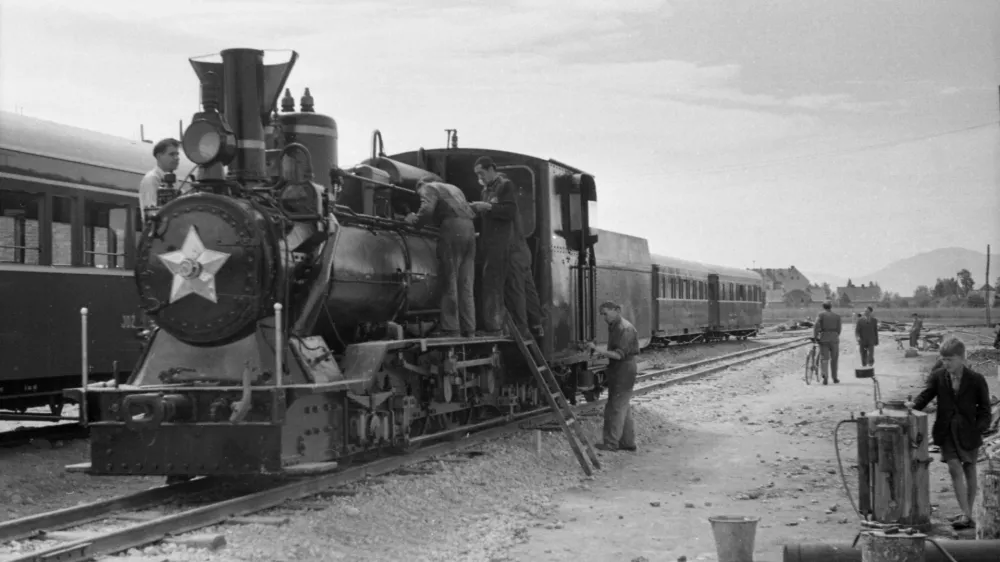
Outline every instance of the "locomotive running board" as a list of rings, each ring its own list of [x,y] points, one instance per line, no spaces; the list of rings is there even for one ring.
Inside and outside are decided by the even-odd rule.
[[[590,440],[562,392],[556,379],[534,339],[525,340],[511,318],[509,311],[505,311],[505,322],[507,329],[527,363],[556,418],[563,430],[576,457],[587,476],[592,476],[594,468],[601,469],[600,462]]]

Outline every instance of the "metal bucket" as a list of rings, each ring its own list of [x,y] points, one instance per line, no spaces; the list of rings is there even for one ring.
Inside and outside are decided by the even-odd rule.
[[[756,528],[760,517],[720,515],[709,517],[717,549],[718,562],[753,562],[753,556]]]

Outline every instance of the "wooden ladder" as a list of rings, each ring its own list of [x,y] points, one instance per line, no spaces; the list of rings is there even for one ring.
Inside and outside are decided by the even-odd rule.
[[[525,339],[515,325],[508,311],[505,317],[505,323],[509,333],[515,342],[520,352],[525,359],[549,405],[562,428],[571,447],[586,475],[592,476],[594,468],[601,469],[598,457],[590,440],[562,392],[554,375],[546,361],[536,341],[532,338]]]

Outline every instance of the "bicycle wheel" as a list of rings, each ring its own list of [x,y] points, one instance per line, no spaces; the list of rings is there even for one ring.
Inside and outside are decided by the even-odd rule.
[[[815,350],[811,350],[807,356],[805,364],[805,369],[804,378],[807,385],[812,384],[810,379],[813,368],[814,362]]]

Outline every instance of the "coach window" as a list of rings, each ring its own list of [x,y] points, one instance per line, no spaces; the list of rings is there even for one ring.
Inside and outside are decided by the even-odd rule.
[[[39,216],[42,205],[43,197],[35,194],[7,191],[1,191],[0,196],[0,263],[13,263],[29,265],[38,265],[40,260],[40,243]]]
[[[84,266],[102,268],[121,269],[125,267],[125,237],[127,225],[128,210],[126,206],[87,200],[84,206],[85,211],[84,228]]]
[[[52,201],[52,265],[72,266],[72,230],[73,201],[69,198],[53,196]]]

